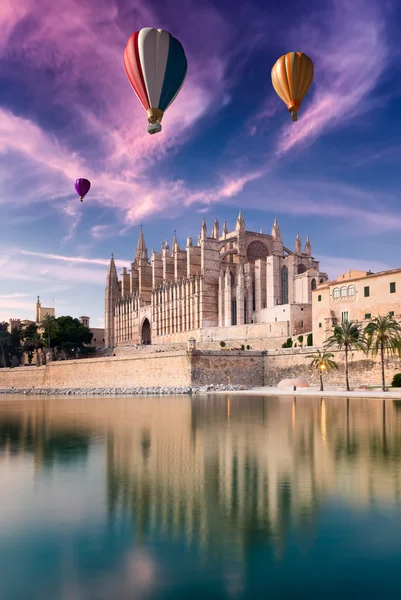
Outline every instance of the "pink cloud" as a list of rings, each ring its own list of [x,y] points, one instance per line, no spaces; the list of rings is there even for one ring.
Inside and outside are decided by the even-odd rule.
[[[61,134],[60,141],[45,132],[32,121],[17,116],[4,109],[0,109],[0,152],[7,153],[7,169],[1,178],[8,179],[10,190],[15,184],[16,174],[21,167],[21,160],[29,164],[29,173],[34,182],[21,199],[22,203],[60,200],[64,202],[66,195],[75,198],[71,183],[79,175],[85,175],[96,184],[87,199],[128,212],[128,221],[147,216],[158,204],[167,205],[177,183],[163,180],[155,182],[152,174],[148,175],[154,163],[187,141],[196,123],[206,114],[210,115],[228,102],[226,73],[229,56],[227,49],[234,33],[217,10],[210,6],[206,8],[187,2],[186,22],[194,21],[198,32],[211,26],[218,28],[219,32],[200,53],[181,18],[177,20],[172,32],[184,41],[190,66],[186,82],[176,101],[166,114],[163,124],[163,136],[149,136],[146,131],[146,116],[129,84],[123,66],[123,51],[129,35],[144,24],[159,21],[159,11],[137,0],[131,3],[130,10],[135,9],[136,17],[128,28],[115,4],[94,5],[74,0],[62,0],[56,5],[50,0],[42,0],[39,13],[35,0],[21,0],[18,10],[13,10],[9,1],[0,8],[0,21],[3,25],[4,45],[0,46],[0,56],[10,52],[25,65],[30,65],[33,73],[38,68],[54,69],[58,75],[47,86],[46,101],[55,103],[74,113],[73,126]],[[72,222],[65,240],[73,238],[81,217],[76,207],[70,203],[61,210]],[[89,150],[76,152],[72,148],[77,147],[77,135],[84,135],[95,142],[96,160]],[[13,194],[4,193],[2,203],[13,202]],[[18,27],[20,35],[12,35]],[[25,75],[29,85],[30,72]],[[170,24],[159,24],[171,29]],[[35,94],[41,90],[35,85]],[[27,26],[34,21],[35,27]]]
[[[187,194],[185,198],[185,204],[190,205],[195,203],[210,204],[216,203],[223,199],[228,199],[237,196],[244,188],[247,183],[258,179],[265,175],[266,171],[261,170],[259,171],[252,171],[240,176],[227,176],[223,177],[223,183],[207,190]]]
[[[0,151],[8,156],[6,167],[0,178],[4,193],[1,202],[13,204],[15,197],[15,182],[23,164],[31,179],[19,198],[21,204],[51,201],[69,223],[64,241],[70,241],[75,235],[87,205],[93,202],[116,209],[128,226],[168,207],[182,206],[185,198],[190,192],[183,183],[155,175],[152,168],[171,151],[177,151],[196,130],[197,123],[206,115],[209,119],[232,100],[230,92],[253,49],[264,40],[265,36],[238,34],[239,29],[212,5],[199,5],[191,0],[182,0],[181,5],[166,11],[170,22],[166,22],[158,6],[136,0],[130,3],[129,12],[135,16],[129,26],[124,18],[125,4],[84,3],[79,0],[61,0],[56,5],[50,0],[42,0],[39,12],[35,0],[21,0],[18,11],[12,10],[9,1],[0,8],[0,17],[4,26],[4,45],[0,47],[0,57],[8,53],[28,69],[21,74],[27,86],[35,84],[35,98],[45,94],[45,100],[73,113],[72,126],[61,131],[58,139],[43,130],[31,120],[21,118],[3,109],[0,113]],[[154,22],[169,30],[183,42],[188,56],[189,70],[185,84],[177,99],[167,112],[163,124],[163,136],[147,135],[145,114],[130,86],[123,67],[123,51],[131,31]],[[79,175],[88,177],[94,185],[83,206],[78,205],[71,183]],[[42,90],[34,81],[36,69],[51,69],[57,74]],[[260,22],[252,17],[252,11],[244,9],[249,16],[247,28],[261,30]],[[91,142],[84,150],[77,143],[81,135]],[[222,198],[232,197],[233,193],[228,189],[220,192]],[[227,68],[233,56],[237,57],[235,68]],[[210,36],[210,31],[218,31],[218,35]],[[239,192],[244,187],[238,182]]]
[[[313,100],[305,100],[305,105],[301,109],[298,123],[289,123],[284,129],[277,144],[277,154],[281,156],[297,146],[309,145],[321,135],[344,124],[351,119],[368,111],[375,105],[370,95],[388,63],[388,50],[384,32],[384,18],[379,4],[356,1],[339,0],[333,4],[333,9],[327,13],[324,26],[319,29],[309,22],[309,17],[301,26],[297,25],[289,38],[290,45],[295,45],[311,57],[315,65],[314,83],[309,93]]]

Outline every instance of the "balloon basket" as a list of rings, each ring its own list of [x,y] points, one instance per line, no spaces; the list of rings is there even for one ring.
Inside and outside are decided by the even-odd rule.
[[[148,125],[147,129],[148,133],[152,135],[157,133],[160,132],[161,132],[162,128],[161,124],[158,122],[154,123],[152,123]]]
[[[297,111],[296,110],[292,110],[294,111],[291,111],[292,122],[296,122],[298,119],[297,115]]]

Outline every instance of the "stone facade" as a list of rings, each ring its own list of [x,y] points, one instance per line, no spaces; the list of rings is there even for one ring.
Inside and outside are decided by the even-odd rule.
[[[327,280],[327,275],[320,272],[319,263],[312,256],[311,244],[308,237],[303,251],[298,233],[293,252],[284,246],[279,226],[275,219],[271,235],[247,231],[241,211],[234,229],[230,233],[225,222],[220,235],[219,222],[215,221],[209,238],[204,219],[196,246],[188,237],[185,249],[181,249],[175,235],[171,250],[168,242],[163,242],[160,253],[153,250],[149,261],[143,233],[141,229],[135,256],[129,271],[124,267],[119,279],[113,256],[107,274],[105,296],[105,346],[112,347],[136,344],[184,342],[193,335],[200,342],[206,331],[213,331],[215,340],[218,331],[222,332],[220,339],[238,339],[238,328],[248,325],[250,340],[252,326],[263,325],[263,337],[288,337],[312,331],[312,290]]]
[[[333,281],[327,281],[319,284],[312,294],[313,334],[314,345],[321,346],[330,335],[334,325],[344,320],[360,322],[367,324],[370,319],[376,316],[390,313],[397,319],[401,318],[401,269],[395,269],[376,273],[352,270],[342,275]]]

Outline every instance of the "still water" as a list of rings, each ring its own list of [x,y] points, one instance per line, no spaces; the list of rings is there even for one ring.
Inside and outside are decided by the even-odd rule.
[[[138,398],[24,398],[2,396],[0,400],[0,600],[199,599],[240,599],[244,598],[317,599],[400,597],[401,521],[401,401],[233,396]]]

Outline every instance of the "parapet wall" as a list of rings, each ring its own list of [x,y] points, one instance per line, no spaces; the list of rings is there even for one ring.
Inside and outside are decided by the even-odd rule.
[[[306,348],[270,350],[264,358],[264,379],[265,385],[276,386],[281,379],[297,377],[305,379],[311,384],[319,384],[319,376],[317,371],[310,368],[311,359],[306,357],[316,352],[317,348]],[[349,356],[349,378],[351,386],[376,385],[381,385],[381,365],[378,359],[373,360],[361,352],[352,352]],[[339,366],[339,370],[331,370],[324,374],[324,382],[329,385],[344,385],[345,379],[344,351],[330,350],[334,355],[333,359]],[[401,372],[401,362],[399,358],[393,358],[385,361],[385,368],[386,384],[390,385],[394,374]]]
[[[0,369],[0,388],[85,388],[142,387],[153,387],[186,386],[191,384],[191,362],[186,352],[176,353],[165,353],[161,354],[151,354],[144,356],[115,357],[73,360],[53,362],[41,367],[24,367],[9,369]]]
[[[265,385],[275,386],[282,379],[290,377],[301,377],[312,383],[319,383],[318,374],[309,367],[311,361],[306,356],[314,352],[315,348],[297,348],[292,349],[269,350],[265,352],[251,351],[196,351],[189,354],[184,350],[174,352],[142,353],[138,351],[137,355],[122,356],[54,362],[42,367],[24,367],[9,369],[0,369],[0,388],[85,388],[142,387],[171,387],[213,384],[226,384],[230,378],[230,383],[255,387]],[[351,386],[372,385],[379,385],[381,381],[380,361],[368,359],[363,354],[355,352],[350,354],[350,367],[349,376]],[[344,362],[344,352],[333,352],[340,369],[331,371],[324,375],[325,384],[343,386],[345,381]],[[389,385],[394,374],[401,371],[401,359],[390,359],[385,362],[386,381]]]
[[[0,369],[0,388],[102,388],[125,387],[170,387],[213,384],[226,384],[229,376],[232,384],[254,385],[263,386],[263,367],[262,352],[234,352],[226,351],[196,352],[189,355],[185,350],[176,352],[144,353],[138,352],[136,356],[121,356],[102,358],[73,360],[53,362],[41,367],[24,367],[9,369]]]

